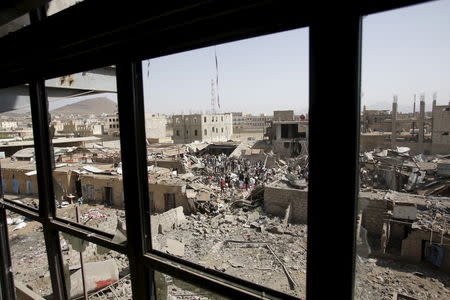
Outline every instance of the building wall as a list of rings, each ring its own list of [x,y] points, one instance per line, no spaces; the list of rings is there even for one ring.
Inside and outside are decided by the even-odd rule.
[[[55,170],[53,173],[54,180],[60,185],[64,193],[69,194],[76,194],[76,182],[78,178],[78,174],[74,172],[69,171],[69,172],[65,171],[61,171]]]
[[[418,230],[413,230],[408,236],[407,238],[402,241],[401,256],[406,260],[414,263],[418,263],[422,261],[423,241],[430,241],[430,231]],[[440,269],[446,272],[450,272],[450,245],[447,244],[443,246],[444,248],[444,256],[442,265]],[[433,242],[440,243],[441,235],[435,232],[433,235]],[[445,239],[443,243],[445,244]]]
[[[104,133],[104,125],[98,124],[92,126],[93,130],[93,135],[103,135]]]
[[[290,121],[294,120],[294,111],[292,110],[286,110],[282,111],[274,111],[273,120],[276,121]]]
[[[118,114],[114,114],[110,115],[107,115],[105,118],[105,126],[104,131],[109,135],[118,135],[120,132],[120,128]]]
[[[201,125],[202,119],[200,114],[194,114],[192,115],[174,115],[172,118],[173,122],[172,123],[173,133],[172,138],[175,143],[190,143],[194,141],[203,141],[202,129]]]
[[[290,203],[291,205],[289,222],[298,223],[307,223],[307,191],[303,190],[294,189],[288,188],[281,188],[270,186],[266,186],[264,190],[264,210],[268,213],[282,218],[285,217],[286,211]]]
[[[5,121],[1,122],[1,128],[4,129],[14,129],[18,127],[18,123],[14,121]]]
[[[88,174],[90,175],[80,175],[81,184],[82,192],[83,199],[93,203],[104,204],[106,203],[105,187],[112,187],[112,206],[119,208],[123,208],[124,203],[123,198],[123,190],[122,177],[120,176],[94,175]],[[90,190],[89,186],[92,186],[93,188],[92,192],[87,192]]]
[[[386,213],[387,213],[388,209],[386,200],[378,199],[374,199],[363,197],[359,197],[359,202],[360,210],[362,210],[362,219],[361,223],[362,227],[366,229],[368,234],[376,235],[377,236],[381,236],[383,232],[383,225]]]
[[[148,165],[153,165],[159,167],[166,168],[174,170],[177,170],[178,174],[182,174],[186,173],[186,169],[182,161],[180,160],[175,160],[162,159],[158,160],[152,160],[148,161]]]
[[[450,153],[450,144],[444,144],[424,142],[422,145],[420,143],[411,141],[401,141],[397,140],[396,146],[400,146],[409,147],[411,154],[416,155],[421,153],[430,154],[446,154]],[[385,135],[381,135],[362,134],[360,137],[360,152],[372,151],[376,148],[380,148],[387,149],[391,148],[391,142],[389,136]]]
[[[186,185],[156,184],[149,183],[149,193],[153,193],[150,197],[154,201],[150,205],[151,208],[153,208],[153,212],[162,212],[166,211],[164,194],[169,193],[175,195],[175,207],[182,206],[184,213],[190,213],[191,209],[188,203],[188,199],[186,195]]]
[[[179,206],[174,209],[172,209],[163,213],[151,216],[151,230],[152,234],[156,234],[161,231],[162,232],[166,232],[177,226],[182,224],[186,220],[183,211],[183,207]]]
[[[3,189],[4,193],[24,195],[29,195],[38,196],[38,192],[37,175],[28,176],[24,174],[32,171],[30,170],[12,169],[2,168],[1,172],[2,178]],[[18,189],[18,194],[14,188],[14,179],[17,183]],[[27,187],[27,181],[31,182],[31,192]]]
[[[270,126],[268,122],[272,120],[272,116],[258,115],[260,116],[252,115],[242,115],[242,113],[238,114],[236,113],[232,113],[233,119],[233,133],[257,132],[264,132],[267,127]]]
[[[445,105],[443,106],[434,106],[432,114],[433,118],[432,133],[432,142],[436,144],[450,144],[450,105]]]
[[[190,143],[195,141],[208,142],[223,142],[231,139],[233,133],[232,118],[231,114],[204,115],[197,114],[193,115],[173,115],[173,134],[172,138],[175,143]]]
[[[148,113],[145,113],[146,138],[156,139],[165,138],[166,136],[166,131],[167,121],[166,117]]]

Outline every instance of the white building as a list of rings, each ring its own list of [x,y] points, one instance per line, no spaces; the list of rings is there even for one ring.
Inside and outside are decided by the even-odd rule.
[[[166,130],[167,124],[167,120],[166,116],[158,114],[149,113],[145,113],[145,126],[146,138],[151,140],[149,142],[165,142],[171,138],[167,138]]]
[[[233,121],[232,114],[228,113],[224,114],[203,114],[181,115],[173,115],[173,133],[172,138],[175,143],[190,143],[195,141],[206,142],[224,142],[231,139],[233,132]]]
[[[6,130],[12,130],[18,128],[18,123],[15,121],[2,121],[0,127],[1,125],[1,129]]]

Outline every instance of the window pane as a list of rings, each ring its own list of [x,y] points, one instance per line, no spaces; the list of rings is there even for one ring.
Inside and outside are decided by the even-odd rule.
[[[29,293],[43,297],[52,296],[52,291],[51,280],[49,270],[46,250],[42,226],[40,223],[28,220],[24,217],[11,212],[7,211],[8,230],[14,280],[16,288],[16,292],[18,299],[22,299],[24,293]]]
[[[34,144],[29,91],[28,85],[25,84],[0,90],[0,97],[1,101],[0,110],[0,154],[1,178],[4,195],[6,199],[14,200],[36,209],[39,207],[37,176],[35,158]]]
[[[450,107],[448,102],[450,71],[448,67],[450,60],[450,46],[448,42],[450,1],[439,1],[368,16],[364,20],[364,34],[363,38],[361,132],[360,141],[361,163],[357,246],[355,295],[357,299],[386,299],[412,297],[407,299],[445,299],[450,297],[448,286],[450,270],[449,243],[449,210],[450,182],[448,177],[450,148],[450,141],[445,134],[450,128]]]
[[[307,149],[308,118],[308,29],[303,29],[225,44],[143,61],[143,73],[146,116],[146,134],[148,149],[149,190],[152,196],[152,215],[151,219],[154,250],[158,250],[249,281],[296,296],[305,296],[307,195],[308,162]]]
[[[124,218],[124,198],[122,178],[119,120],[117,106],[115,66],[111,66],[47,80],[46,83],[51,121],[49,129],[53,139],[53,151],[54,165],[53,178],[55,196],[57,204],[57,216],[76,221],[76,205],[81,203],[79,222],[88,226],[110,233],[114,234],[119,221]]]

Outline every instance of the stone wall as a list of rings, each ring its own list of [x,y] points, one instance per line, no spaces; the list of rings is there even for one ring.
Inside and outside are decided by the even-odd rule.
[[[388,210],[387,201],[383,199],[373,199],[359,196],[359,202],[360,210],[362,210],[362,221],[361,223],[362,227],[366,229],[368,234],[376,235],[377,236],[381,236],[383,232],[383,224],[385,216]]]
[[[430,231],[418,230],[413,230],[408,236],[407,238],[402,241],[401,257],[409,262],[418,263],[422,261],[422,256],[424,241],[430,241]],[[446,272],[450,272],[450,245],[447,244],[443,246],[444,248],[444,256],[441,268],[440,269]],[[433,232],[433,242],[440,243],[441,238],[441,234],[437,232]],[[445,244],[445,238],[443,243]]]
[[[124,206],[122,176],[95,175],[90,175],[80,175],[81,184],[83,196],[83,199],[93,203],[106,204],[106,196],[105,187],[112,187],[112,206],[119,208],[123,208]],[[90,187],[94,187],[93,188],[92,192],[89,192]]]
[[[151,193],[150,198],[153,199],[153,204],[151,206],[153,212],[162,212],[166,211],[165,202],[165,198],[164,194],[168,193],[175,194],[175,207],[179,206],[183,207],[185,213],[189,213],[192,211],[192,207],[190,207],[186,194],[186,190],[185,185],[167,184],[163,184],[159,183],[157,184],[149,184],[149,192]]]
[[[271,186],[266,186],[264,190],[264,209],[267,213],[278,216],[284,219],[287,208],[291,204],[290,216],[289,217],[289,222],[298,223],[307,223],[307,190],[302,190],[290,188]]]
[[[185,216],[183,212],[183,207],[180,206],[160,214],[156,214],[151,216],[151,231],[152,235],[169,231],[175,227],[181,225],[185,220]]]
[[[158,160],[150,160],[148,161],[148,165],[153,165],[159,167],[166,168],[170,169],[175,170],[180,174],[182,174],[186,173],[186,169],[182,161],[180,160],[172,160],[164,159],[160,159]]]
[[[4,193],[16,194],[25,195],[31,195],[38,196],[37,174],[28,176],[24,174],[27,173],[31,171],[31,170],[12,169],[2,168],[1,173],[3,188]],[[13,181],[16,181],[18,185],[18,194],[14,187]],[[31,191],[27,187],[27,181],[31,182]]]

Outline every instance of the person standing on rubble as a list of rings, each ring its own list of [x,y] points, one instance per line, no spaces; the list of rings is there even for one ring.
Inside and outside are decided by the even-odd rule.
[[[252,175],[249,179],[250,190],[251,189],[253,188],[255,184],[255,180],[253,176]]]
[[[244,181],[244,188],[247,192],[248,189],[249,183],[249,177],[250,176],[246,175]]]
[[[223,177],[220,178],[220,183],[221,193],[223,193],[225,188],[225,181]]]

